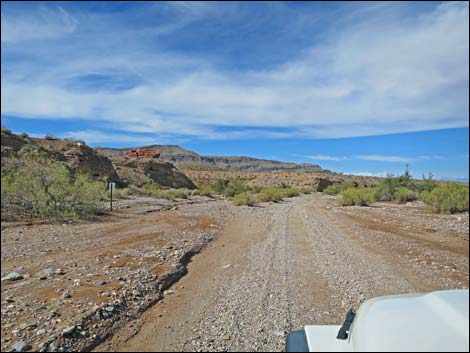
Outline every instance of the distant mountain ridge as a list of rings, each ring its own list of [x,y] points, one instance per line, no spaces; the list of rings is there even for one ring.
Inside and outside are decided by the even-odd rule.
[[[304,172],[308,171],[313,172],[329,172],[318,165],[305,163],[299,164],[295,163],[241,156],[214,156],[200,155],[195,152],[188,150],[176,145],[150,145],[146,146],[129,148],[117,148],[95,147],[98,152],[110,156],[122,155],[127,151],[137,148],[148,149],[158,149],[161,153],[161,159],[177,164],[191,164],[229,171],[262,172],[266,172],[280,170]]]

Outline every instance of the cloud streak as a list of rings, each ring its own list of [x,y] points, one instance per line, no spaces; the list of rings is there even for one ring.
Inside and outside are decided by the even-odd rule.
[[[146,4],[130,13],[129,17],[140,20],[138,24],[125,22],[125,16],[92,13],[88,10],[70,10],[55,6],[39,9],[37,13],[2,11],[2,114],[30,118],[100,121],[127,132],[194,136],[203,139],[215,139],[255,137],[268,138],[298,137],[311,138],[329,138],[363,136],[468,126],[469,65],[468,3],[444,3],[422,12],[413,11],[406,21],[396,21],[394,5],[362,7],[360,13],[336,11],[323,38],[304,44],[303,50],[288,55],[288,59],[261,68],[255,63],[249,68],[232,68],[236,63],[217,51],[194,55],[185,47],[168,49],[168,39],[185,44],[193,29],[201,35],[210,37],[217,28],[231,39],[230,29],[218,23],[222,14],[228,23],[256,23],[252,17],[239,17],[244,5],[223,6],[176,4],[159,7]],[[294,19],[300,19],[304,30],[318,21],[318,14],[290,12]],[[331,30],[340,22],[346,26],[338,31]],[[243,49],[243,38],[232,43]],[[265,24],[268,19],[259,15],[258,20]],[[261,28],[251,24],[250,33]],[[208,25],[192,27],[201,21]],[[370,155],[363,158],[375,158],[386,157]],[[388,162],[405,162],[401,158]],[[279,127],[288,130],[278,133]]]
[[[450,157],[435,155],[423,155],[411,157],[400,156],[396,156],[380,155],[372,154],[374,155],[365,155],[343,156],[317,155],[308,155],[304,157],[312,160],[321,161],[336,161],[334,162],[343,161],[359,160],[366,161],[382,162],[393,163],[409,163],[414,161],[425,160],[442,160],[447,159],[458,158],[461,156],[454,157]]]

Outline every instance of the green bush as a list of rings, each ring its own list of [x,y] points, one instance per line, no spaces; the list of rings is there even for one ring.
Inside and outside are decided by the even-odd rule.
[[[141,188],[142,192],[148,196],[152,196],[156,193],[158,193],[161,189],[159,185],[154,182],[150,181],[151,182],[146,182]]]
[[[282,200],[284,196],[282,189],[276,188],[265,188],[260,191],[260,192],[257,197],[259,202],[278,202]]]
[[[395,199],[395,194],[398,188],[400,187],[398,178],[392,175],[390,175],[381,182],[379,184],[376,189],[375,198],[379,201],[391,201]]]
[[[418,192],[419,193],[421,193],[425,191],[430,192],[436,188],[438,187],[438,186],[435,180],[433,180],[433,174],[429,173],[427,178],[423,173],[423,180],[418,183],[416,183],[414,190]]]
[[[2,213],[9,213],[34,217],[45,218],[81,215],[85,216],[96,213],[99,208],[100,202],[105,199],[105,183],[91,180],[88,176],[80,174],[73,176],[65,164],[45,158],[40,155],[25,155],[15,161],[14,168],[2,169],[1,185]]]
[[[249,189],[242,180],[237,179],[235,180],[230,180],[220,179],[212,184],[212,189],[214,193],[219,194],[225,195],[229,197],[232,197],[237,194],[248,191]]]
[[[174,198],[187,199],[190,194],[190,192],[188,189],[180,188],[178,189],[174,189],[170,191],[169,190],[169,195]]]
[[[130,192],[129,188],[117,188],[113,193],[113,198],[118,199],[125,199],[129,198],[130,194]]]
[[[411,201],[414,201],[418,199],[418,193],[405,187],[400,187],[395,193],[395,198],[400,202],[398,203],[403,203]]]
[[[229,182],[229,180],[217,179],[212,185],[212,189],[218,194],[225,194],[225,192],[228,186]]]
[[[234,204],[238,206],[243,205],[247,205],[252,206],[256,205],[256,199],[254,195],[248,192],[242,192],[232,197],[231,199]]]
[[[333,184],[324,189],[322,192],[329,195],[335,195],[339,193],[340,192],[338,184]]]
[[[344,190],[340,193],[341,195],[339,202],[342,206],[350,206],[352,205],[367,206],[371,204],[375,201],[374,193],[374,189],[358,188],[349,188]]]
[[[329,186],[323,190],[323,193],[325,193],[329,195],[334,195],[338,194],[343,191],[350,188],[354,188],[355,187],[353,183],[351,182],[343,182],[341,183],[336,183]]]
[[[431,192],[425,191],[421,194],[421,198],[433,212],[444,213],[449,213],[464,212],[469,210],[469,190],[468,186],[456,184],[452,184],[446,186],[438,187],[432,190]]]
[[[212,188],[208,185],[205,185],[193,191],[193,194],[196,195],[207,196],[212,197],[214,192],[213,192]]]
[[[283,197],[289,198],[292,197],[298,196],[301,194],[300,190],[295,188],[289,187],[282,189],[282,193]]]

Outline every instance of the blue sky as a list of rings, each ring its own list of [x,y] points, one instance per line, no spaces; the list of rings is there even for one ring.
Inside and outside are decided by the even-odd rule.
[[[26,131],[33,135],[53,134],[84,139],[88,144],[119,147],[152,144],[178,144],[203,154],[244,155],[298,162],[311,162],[339,172],[379,175],[400,173],[408,162],[415,177],[431,171],[439,178],[468,180],[469,72],[469,11],[467,2],[334,3],[322,2],[257,3],[171,2],[1,2],[1,122],[16,132]]]

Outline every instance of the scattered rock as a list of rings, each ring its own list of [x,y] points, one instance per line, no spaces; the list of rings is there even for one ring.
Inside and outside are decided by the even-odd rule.
[[[32,347],[30,344],[24,341],[18,341],[20,342],[16,342],[12,347],[12,350],[16,352],[22,352],[29,351]]]
[[[133,296],[136,297],[141,297],[142,295],[142,293],[138,290],[133,290],[132,293]]]
[[[15,281],[24,279],[24,277],[16,272],[12,272],[7,275],[1,278],[1,281]]]
[[[114,311],[114,307],[112,306],[108,306],[104,309],[108,312],[113,312]]]
[[[66,337],[72,335],[74,332],[76,328],[74,325],[72,326],[67,327],[62,330],[62,335]]]
[[[47,331],[44,329],[40,329],[36,331],[36,335],[39,336],[45,334]]]

